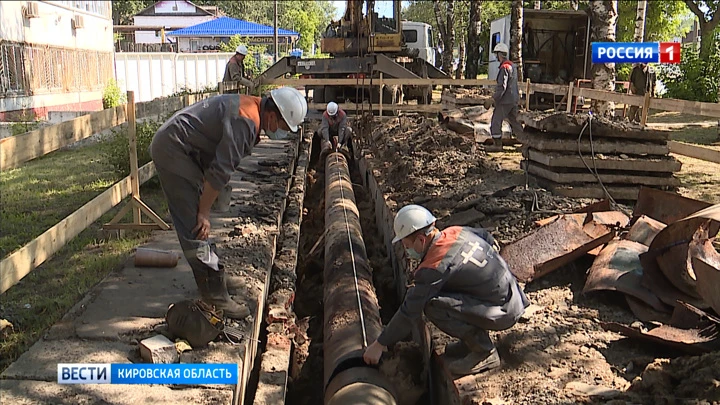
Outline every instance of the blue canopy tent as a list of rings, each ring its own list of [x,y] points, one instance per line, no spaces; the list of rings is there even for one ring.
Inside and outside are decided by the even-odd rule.
[[[170,32],[166,36],[177,38],[180,50],[188,52],[217,49],[199,49],[201,48],[216,45],[236,35],[247,38],[250,45],[274,45],[274,27],[228,17],[221,17],[216,19]],[[278,42],[290,49],[292,44],[299,38],[300,34],[294,31],[278,28]],[[180,39],[186,39],[187,48],[183,50]]]

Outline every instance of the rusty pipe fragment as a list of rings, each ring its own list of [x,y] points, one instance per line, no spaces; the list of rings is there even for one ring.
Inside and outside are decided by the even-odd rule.
[[[378,370],[367,366],[362,359],[364,348],[375,340],[382,330],[378,302],[372,283],[372,273],[367,256],[347,162],[343,154],[335,152],[328,155],[325,164],[326,187],[325,192],[325,227],[327,233],[325,239],[324,296],[324,372],[325,404],[352,404],[367,403],[367,398],[383,398],[378,404],[396,404],[392,390]]]

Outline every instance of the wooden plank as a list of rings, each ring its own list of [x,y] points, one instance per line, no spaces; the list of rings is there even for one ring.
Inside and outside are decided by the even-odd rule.
[[[528,171],[532,175],[538,176],[557,183],[565,184],[598,182],[596,176],[588,171],[580,172],[556,172],[533,162],[522,162],[521,165],[523,169]],[[626,174],[603,173],[599,173],[600,178],[604,184],[620,184],[658,186],[677,186],[680,184],[679,179],[672,177],[662,177]]]
[[[638,106],[643,106],[645,97],[636,95],[630,95],[621,93],[585,88],[579,88],[574,92],[574,96],[588,98],[598,100],[610,101],[622,104]]]
[[[7,257],[0,262],[0,293],[3,293],[18,282],[24,277],[47,260],[67,243],[112,208],[118,204],[126,197],[131,194],[131,186],[130,175],[118,182],[65,218],[29,243]],[[141,185],[156,174],[154,163],[150,162],[139,169],[139,177]]]
[[[668,111],[674,111],[686,114],[706,116],[720,118],[720,103],[714,103],[690,101],[675,99],[664,99],[652,98],[650,101],[650,108]]]
[[[161,226],[155,223],[114,223],[112,224],[108,223],[108,224],[103,225],[103,229],[114,230],[138,230],[142,231],[163,230]]]
[[[140,198],[140,187],[138,179],[138,167],[136,127],[136,117],[134,91],[127,91],[127,98],[128,102],[126,106],[128,125],[129,154],[130,166],[131,190],[132,196],[135,200]],[[132,210],[133,214],[133,222],[137,224],[141,223],[141,212],[138,206],[133,206]]]
[[[668,140],[671,132],[649,129],[636,124],[614,121],[601,117],[592,118],[591,127],[586,127],[591,116],[584,114],[571,114],[564,112],[555,112],[551,113],[532,111],[523,111],[518,114],[519,122],[537,130],[546,132],[570,135],[573,139],[577,139],[578,135],[583,133],[583,137],[589,139],[590,130],[595,140],[602,137],[628,139],[634,139],[658,142],[664,142]]]
[[[578,185],[561,185],[544,180],[539,182],[543,187],[549,190],[556,195],[572,198],[588,198],[601,199],[606,198],[606,194],[600,185],[596,183],[592,184]],[[625,200],[636,201],[639,191],[639,186],[605,186],[614,200]]]
[[[18,167],[21,164],[89,137],[104,130],[111,128],[126,122],[125,105],[92,113],[74,119],[23,134],[2,139],[0,143],[0,170],[6,170]]]
[[[670,152],[667,144],[660,144],[645,142],[636,142],[607,139],[594,139],[592,145],[594,149],[595,153],[610,154],[645,155],[666,155]],[[518,136],[518,140],[524,144],[538,150],[545,151],[555,151],[578,154],[578,146],[576,140],[560,139],[542,134],[525,131],[525,136]],[[591,152],[591,145],[588,139],[583,139],[580,144],[580,151],[584,154]]]
[[[590,155],[584,156],[585,161],[590,167],[596,167],[600,170],[615,170],[636,171],[659,172],[672,173],[680,171],[683,164],[673,157],[660,157],[622,158],[616,155],[605,155],[601,158],[596,158],[593,166],[593,162]],[[575,154],[564,154],[548,152],[544,152],[533,149],[528,149],[528,158],[533,161],[548,167],[579,168],[585,169],[585,165],[579,155]]]
[[[564,85],[544,84],[534,83],[530,83],[530,92],[531,94],[536,92],[549,93],[557,95],[566,95],[568,91],[568,86]]]
[[[440,104],[419,105],[407,104],[396,104],[388,105],[386,104],[381,106],[383,111],[395,111],[418,112],[425,112],[436,113],[442,111],[444,107]],[[370,105],[367,103],[362,104],[348,103],[340,103],[339,107],[349,114],[354,113],[356,109],[361,110],[370,111]],[[313,110],[325,110],[327,104],[323,103],[308,103],[308,111]],[[379,110],[381,108],[379,104],[372,104],[372,110]]]
[[[478,80],[468,79],[420,78],[406,78],[402,79],[392,78],[384,78],[382,84],[387,86],[398,85],[402,85],[427,86],[431,85],[468,86],[493,86],[497,84],[495,80],[482,79]],[[369,86],[371,81],[370,78],[360,79],[354,79],[350,78],[344,79],[293,79],[280,78],[276,79],[271,79],[261,80],[261,84],[275,85],[294,86],[354,86],[359,85]],[[374,78],[372,81],[373,86],[379,86],[380,82]]]
[[[673,153],[698,159],[715,163],[720,163],[720,151],[695,145],[673,141],[669,141],[668,144],[671,153]]]

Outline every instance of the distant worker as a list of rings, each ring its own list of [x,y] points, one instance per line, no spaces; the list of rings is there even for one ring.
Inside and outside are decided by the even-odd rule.
[[[227,62],[223,80],[223,82],[239,82],[245,86],[251,88],[255,87],[245,72],[244,60],[248,52],[246,45],[240,45],[236,48],[235,55]]]
[[[500,359],[488,331],[506,330],[514,325],[530,303],[504,261],[500,256],[493,237],[485,229],[454,226],[440,231],[435,226],[436,218],[424,207],[417,205],[407,205],[398,211],[394,221],[395,236],[393,243],[401,241],[409,258],[419,261],[419,265],[409,276],[414,279],[414,285],[408,288],[403,303],[375,342],[368,346],[364,354],[364,361],[369,364],[377,364],[384,350],[408,335],[414,324],[423,314],[443,332],[461,340],[446,346],[445,354],[450,360],[448,370],[457,376],[479,373],[500,366]]]
[[[652,98],[655,96],[655,88],[657,78],[653,68],[644,63],[638,63],[633,67],[630,77],[630,93],[635,95],[644,96],[648,92]],[[638,106],[631,106],[629,110],[629,121],[641,122],[642,108]]]
[[[346,112],[339,107],[337,103],[330,101],[327,105],[326,110],[323,114],[320,127],[316,135],[316,139],[320,138],[325,146],[322,149],[332,148],[332,150],[339,150],[346,146],[350,152],[352,158],[353,156],[352,138],[353,134],[351,127],[348,124],[347,116]]]
[[[517,121],[519,96],[518,83],[518,76],[516,67],[512,61],[508,59],[509,48],[503,43],[498,43],[493,50],[500,64],[497,77],[497,85],[493,96],[494,104],[494,109],[491,121],[490,131],[493,139],[493,145],[485,147],[486,151],[490,151],[494,152],[503,150],[502,143],[502,125],[504,120],[508,120],[514,134],[519,135],[523,134],[523,126]]]
[[[189,106],[179,111],[160,127],[154,136],[150,148],[151,155],[158,173],[182,250],[191,267],[202,299],[231,318],[242,319],[250,313],[246,305],[234,302],[229,295],[226,277],[213,243],[208,240],[210,233],[210,210],[220,191],[224,189],[243,158],[250,155],[253,148],[259,141],[259,134],[261,130],[271,139],[284,139],[290,131],[296,131],[307,114],[307,102],[299,91],[290,87],[282,87],[271,91],[267,97],[258,97],[234,94],[218,95]]]

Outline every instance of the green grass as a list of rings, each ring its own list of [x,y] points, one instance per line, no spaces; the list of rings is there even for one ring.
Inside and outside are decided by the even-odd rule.
[[[0,317],[13,323],[13,330],[0,336],[0,373],[38,339],[96,284],[126,261],[133,249],[148,239],[150,232],[128,232],[124,238],[107,238],[101,229],[103,223],[108,222],[125,203],[121,203],[71,241],[48,261],[33,271],[17,284],[0,296]],[[2,211],[0,215],[0,251],[4,257],[29,242],[102,192],[119,179],[101,159],[101,145],[95,144],[72,150],[59,151],[28,163],[14,170],[0,173],[0,188],[2,195]],[[164,219],[169,217],[166,203],[156,177],[141,187],[141,198]],[[129,212],[123,220],[128,222],[133,214]]]
[[[671,139],[677,141],[684,142],[713,147],[716,149],[720,144],[720,137],[718,134],[718,129],[711,127],[687,127],[682,129],[674,131],[671,135]]]

